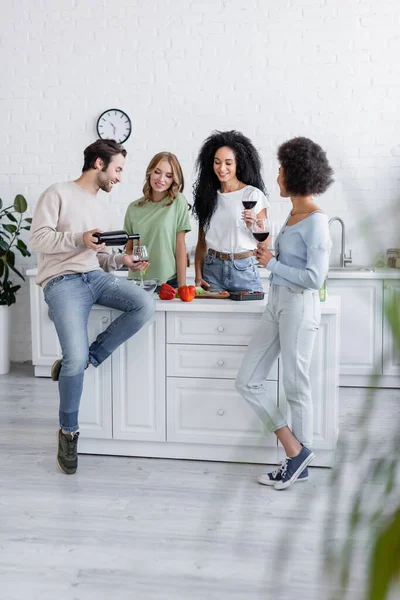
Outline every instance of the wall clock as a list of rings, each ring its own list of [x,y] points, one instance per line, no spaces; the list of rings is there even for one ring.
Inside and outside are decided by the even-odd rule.
[[[100,138],[105,139],[114,139],[119,143],[124,143],[129,137],[131,133],[132,127],[131,121],[127,114],[122,110],[112,108],[114,109],[109,109],[103,112],[98,119],[97,124],[97,131]]]

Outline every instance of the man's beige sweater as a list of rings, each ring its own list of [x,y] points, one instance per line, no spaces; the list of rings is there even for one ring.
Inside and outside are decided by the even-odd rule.
[[[111,271],[120,267],[122,263],[122,255],[111,251],[109,247],[97,252],[86,247],[83,243],[83,233],[96,228],[105,231],[109,230],[111,220],[108,215],[103,200],[87,191],[74,182],[53,184],[40,197],[35,210],[32,222],[30,236],[30,248],[38,253],[38,270],[36,280],[38,285],[44,287],[49,280],[60,275],[76,273],[86,273],[90,271],[101,269]]]

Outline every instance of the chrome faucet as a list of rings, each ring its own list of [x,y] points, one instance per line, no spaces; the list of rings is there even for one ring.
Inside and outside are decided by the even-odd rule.
[[[328,226],[329,224],[329,228],[333,222],[338,221],[341,225],[342,229],[341,246],[340,263],[340,267],[343,268],[348,264],[352,264],[352,257],[351,250],[349,250],[349,256],[346,256],[345,245],[345,227],[344,223],[342,219],[338,217],[334,217],[329,220]]]

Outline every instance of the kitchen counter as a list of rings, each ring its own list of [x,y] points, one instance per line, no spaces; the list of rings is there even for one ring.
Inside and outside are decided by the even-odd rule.
[[[234,301],[227,299],[208,299],[196,298],[191,302],[183,302],[179,299],[169,300],[159,300],[156,295],[156,311],[171,312],[185,312],[200,313],[204,312],[221,313],[236,313],[255,314],[264,312],[267,302],[267,296],[264,300],[254,301]],[[338,314],[340,310],[340,299],[336,296],[330,296],[327,301],[321,304],[322,314]]]
[[[273,434],[266,435],[262,423],[236,390],[234,382],[248,343],[257,329],[267,300],[237,302],[227,299],[211,299],[197,298],[188,304],[180,300],[162,301],[155,294],[156,310],[151,320],[135,335],[123,344],[97,369],[89,367],[85,374],[80,411],[80,453],[244,462],[278,462],[283,458],[282,450]],[[326,303],[321,303],[322,315],[314,349],[310,372],[314,407],[315,466],[330,466],[334,464],[338,427],[338,377],[340,298],[330,295]],[[42,290],[35,282],[35,270],[28,270],[31,304],[33,365],[37,376],[49,377],[52,363],[62,355],[54,326],[49,317]],[[267,391],[290,421],[290,413],[283,387],[281,362],[278,358],[267,377]],[[89,340],[93,340],[119,316],[120,312],[95,304],[89,315],[88,326]]]
[[[169,312],[193,312],[200,313],[205,312],[222,313],[241,313],[252,314],[263,313],[267,304],[268,288],[267,289],[264,300],[240,301],[233,301],[228,298],[220,299],[205,299],[197,296],[192,302],[184,302],[179,299],[167,300],[160,300],[157,294],[154,294],[156,305],[156,311]],[[329,296],[327,301],[321,304],[322,314],[338,314],[340,310],[340,298],[333,296]],[[35,277],[37,269],[30,269],[25,272],[30,277]],[[127,271],[114,271],[115,276],[124,277],[127,275]],[[133,281],[131,285],[135,285]]]

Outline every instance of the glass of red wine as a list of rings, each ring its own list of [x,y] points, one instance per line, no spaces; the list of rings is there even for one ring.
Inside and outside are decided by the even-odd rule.
[[[268,239],[270,232],[270,224],[268,218],[261,218],[255,220],[252,224],[251,230],[253,236],[257,241],[260,244],[264,242]]]
[[[256,207],[257,201],[258,200],[254,200],[253,195],[254,189],[249,186],[243,189],[242,204],[245,210],[251,210]],[[243,227],[247,229],[248,229],[245,221]]]
[[[148,254],[147,247],[142,245],[138,245],[133,247],[132,258],[134,262],[137,262],[148,261],[149,256]],[[140,286],[144,288],[143,275],[146,270],[142,270],[144,271],[140,271],[140,275],[141,281]]]

